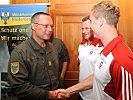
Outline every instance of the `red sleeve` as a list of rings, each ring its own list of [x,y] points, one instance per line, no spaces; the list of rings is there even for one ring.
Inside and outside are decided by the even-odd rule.
[[[133,75],[131,75],[125,68],[128,66],[122,66],[117,60],[113,60],[113,61],[110,67],[110,74],[112,79],[112,83],[113,82],[116,95],[115,96],[116,100],[132,100],[133,98]]]

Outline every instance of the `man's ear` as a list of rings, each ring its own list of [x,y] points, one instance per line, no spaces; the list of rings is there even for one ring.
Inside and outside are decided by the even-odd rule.
[[[103,17],[99,17],[99,26],[101,27],[103,25],[104,21]]]
[[[35,30],[35,28],[34,23],[31,23],[31,29],[34,30]]]

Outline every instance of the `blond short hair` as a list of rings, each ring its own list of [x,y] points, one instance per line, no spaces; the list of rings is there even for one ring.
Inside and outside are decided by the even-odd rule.
[[[120,12],[119,7],[118,7],[114,5],[113,5],[111,1],[103,1],[99,3],[98,4],[93,6],[92,10],[91,10],[96,19],[97,19],[101,16],[105,18],[108,24],[113,25],[115,25],[116,26],[118,22],[120,16]]]

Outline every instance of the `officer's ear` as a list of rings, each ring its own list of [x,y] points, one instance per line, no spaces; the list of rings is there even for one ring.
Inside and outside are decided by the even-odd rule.
[[[34,30],[35,30],[35,24],[33,23],[31,23],[31,29]]]

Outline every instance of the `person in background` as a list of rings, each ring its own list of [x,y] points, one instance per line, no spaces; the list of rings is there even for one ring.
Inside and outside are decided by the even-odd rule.
[[[62,40],[58,38],[56,38],[53,36],[52,35],[49,41],[53,44],[53,45],[55,49],[58,53],[59,59],[59,66],[60,64],[59,68],[59,72],[61,79],[61,87],[64,87],[64,83],[63,85],[64,81],[64,80],[66,73],[70,60],[68,50],[66,46]]]
[[[49,14],[42,12],[36,12],[31,18],[31,24],[32,34],[31,38],[23,42],[16,47],[15,48],[11,53],[8,66],[8,81],[11,87],[12,91],[12,95],[16,97],[17,100],[46,100],[50,99],[57,98],[56,88],[57,89],[61,87],[60,83],[59,66],[59,61],[58,54],[51,43],[47,41],[50,39],[50,38],[53,31],[53,23],[52,19]]]
[[[100,53],[103,48],[102,44],[100,40],[101,39],[94,38],[93,32],[90,27],[90,19],[89,21],[90,16],[88,15],[89,16],[85,16],[82,20],[82,32],[83,40],[79,46],[78,50],[79,54],[78,58],[79,60],[79,82],[83,81],[86,78],[93,73],[94,69],[93,67],[94,67],[98,53]],[[88,90],[80,92],[80,95],[83,100],[92,100],[92,89],[91,89],[89,90]]]
[[[93,88],[93,100],[133,100],[133,54],[131,50],[122,40],[122,36],[118,31],[116,28],[119,19],[120,13],[119,9],[117,6],[113,5],[111,1],[101,1],[101,2],[93,6],[92,11],[91,9],[90,17],[91,27],[94,32],[94,36],[100,39],[101,39],[102,42],[104,46],[104,48],[98,56],[96,62],[94,69],[94,73],[78,84],[65,90],[63,89],[59,89],[58,92],[61,98],[65,97],[65,92],[67,98],[68,96],[78,92],[81,91]]]

